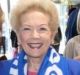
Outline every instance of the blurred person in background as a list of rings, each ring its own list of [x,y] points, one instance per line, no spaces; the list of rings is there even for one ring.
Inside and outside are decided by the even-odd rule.
[[[4,13],[0,5],[0,54],[2,54],[0,58],[0,60],[6,60],[7,58],[5,55],[6,52],[5,47],[5,38],[6,37],[2,36],[2,27],[4,20]]]
[[[11,31],[11,37],[10,35],[12,45],[13,57],[15,57],[17,55],[18,51],[18,42],[16,33],[12,30]]]
[[[77,19],[79,8],[74,8],[70,9],[69,13],[68,17],[69,15],[67,22],[67,26],[65,34],[66,36],[66,44],[69,40],[70,39],[74,37],[74,36],[78,35],[77,28]]]
[[[59,51],[60,42],[62,39],[62,35],[60,27],[58,27],[58,32],[55,34],[54,41],[52,44],[52,45],[58,53]]]
[[[76,21],[77,25],[76,23],[76,29],[78,33],[79,34],[73,37],[67,42],[66,47],[64,52],[64,56],[68,58],[79,60],[80,60],[80,11],[79,9],[78,16]]]

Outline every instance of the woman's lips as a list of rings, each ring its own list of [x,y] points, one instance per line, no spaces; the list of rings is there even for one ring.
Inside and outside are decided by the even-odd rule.
[[[29,47],[34,49],[35,48],[39,49],[43,44],[41,43],[28,43],[28,45]]]

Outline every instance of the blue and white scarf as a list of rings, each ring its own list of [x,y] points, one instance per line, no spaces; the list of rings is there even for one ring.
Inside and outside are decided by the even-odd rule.
[[[68,69],[67,71],[68,67],[66,65],[67,63],[63,60],[65,59],[61,59],[60,55],[52,48],[49,48],[48,52],[47,53],[44,58],[39,70],[38,74],[36,75],[69,75],[68,73]],[[10,70],[9,74],[12,75],[27,75],[27,58],[26,53],[22,50],[18,56],[14,59],[12,64]]]

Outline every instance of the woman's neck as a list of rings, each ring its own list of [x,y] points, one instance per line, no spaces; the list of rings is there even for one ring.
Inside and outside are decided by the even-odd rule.
[[[29,71],[38,72],[40,66],[43,58],[36,58],[28,57],[28,69]]]

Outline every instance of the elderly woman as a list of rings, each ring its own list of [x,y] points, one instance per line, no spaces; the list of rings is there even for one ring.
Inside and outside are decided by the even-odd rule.
[[[19,46],[20,44],[20,49],[19,53],[16,58],[12,59],[13,60],[4,61],[0,62],[0,74],[3,75],[80,75],[80,64],[79,62],[66,59],[58,54],[54,49],[50,46],[57,30],[59,22],[58,19],[58,15],[56,7],[54,3],[50,0],[19,0],[19,1],[15,8],[12,10],[11,15],[10,21],[13,29],[16,33],[18,38]],[[76,67],[76,69],[72,68],[75,67]]]

